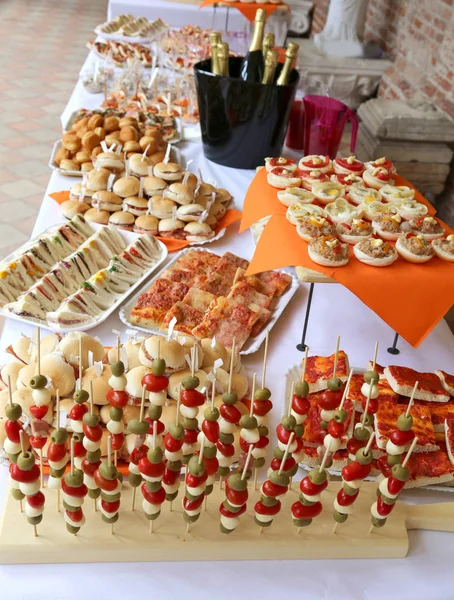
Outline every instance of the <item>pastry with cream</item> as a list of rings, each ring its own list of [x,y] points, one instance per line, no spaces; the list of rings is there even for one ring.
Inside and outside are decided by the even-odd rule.
[[[355,185],[350,186],[347,193],[348,195],[348,199],[353,203],[357,205],[361,204],[368,199],[369,202],[376,201],[382,201],[381,193],[377,190],[370,188],[366,187],[363,182],[361,184]]]
[[[375,221],[380,217],[386,215],[394,215],[398,213],[395,206],[390,203],[383,203],[379,201],[374,200],[370,200],[366,198],[360,206],[364,218],[368,220]]]
[[[427,206],[414,200],[407,199],[403,201],[396,207],[398,212],[402,218],[408,220],[420,217],[427,215],[428,211]]]
[[[387,184],[380,189],[380,192],[383,198],[388,202],[392,202],[397,204],[406,199],[414,199],[415,194],[415,190],[407,186],[395,186]]]

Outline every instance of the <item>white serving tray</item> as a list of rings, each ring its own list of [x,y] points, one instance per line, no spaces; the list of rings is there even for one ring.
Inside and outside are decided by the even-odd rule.
[[[0,307],[0,315],[10,319],[35,326],[38,326],[63,333],[67,333],[73,331],[86,331],[95,327],[106,320],[126,299],[145,283],[148,278],[160,267],[167,257],[168,253],[167,248],[161,241],[156,240],[161,250],[161,256],[157,263],[149,270],[135,283],[110,307],[99,315],[93,318],[91,322],[76,325],[71,327],[62,327],[37,319],[19,316],[10,312],[4,307]],[[43,235],[56,230],[62,224],[58,224],[50,227],[33,238],[3,260],[2,263],[7,263],[11,262],[37,239]],[[119,229],[119,232],[128,246],[141,236],[139,234]],[[89,223],[95,233],[105,226],[100,224]]]
[[[241,355],[245,355],[252,354],[258,351],[266,336],[266,332],[270,331],[281,315],[287,305],[297,290],[299,283],[295,275],[287,270],[283,269],[279,272],[284,272],[288,274],[292,277],[292,282],[290,286],[279,299],[265,328],[256,336],[248,339],[240,352]],[[142,327],[130,321],[130,316],[133,309],[140,294],[147,291],[155,279],[159,278],[160,273],[157,273],[149,282],[132,297],[128,301],[119,312],[119,316],[122,322],[129,327],[152,334],[164,336],[168,333],[165,330]],[[173,259],[164,267],[167,269],[171,268],[178,258],[179,258],[189,250],[184,250]]]
[[[302,368],[302,363],[289,367],[290,368],[286,371],[284,388],[285,408],[287,409],[293,382],[300,380]],[[427,485],[425,486],[413,487],[403,490],[406,491],[411,491],[420,489],[454,493],[454,487],[450,487],[439,485]],[[341,472],[334,469],[327,469],[330,475],[341,477]],[[303,463],[299,463],[300,469],[307,471],[312,470],[312,467],[309,467]],[[364,373],[365,369],[361,368],[352,367],[354,374],[359,373]],[[367,481],[376,481],[376,476],[371,476],[365,479]]]

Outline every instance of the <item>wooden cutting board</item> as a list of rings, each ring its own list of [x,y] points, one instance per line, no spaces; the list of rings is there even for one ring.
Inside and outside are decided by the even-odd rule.
[[[43,521],[38,527],[38,537],[33,537],[33,527],[28,524],[25,515],[20,513],[18,504],[9,493],[0,525],[0,564],[31,563],[65,563],[106,562],[282,559],[378,558],[405,557],[409,551],[408,529],[425,529],[454,532],[454,503],[447,503],[409,506],[399,502],[385,526],[368,534],[370,523],[370,507],[376,496],[376,484],[365,483],[355,504],[355,513],[333,533],[332,503],[339,486],[337,482],[331,484],[323,494],[324,512],[298,535],[291,519],[290,505],[298,499],[299,487],[296,482],[283,501],[281,512],[270,527],[260,533],[260,528],[254,522],[252,510],[260,492],[251,492],[247,513],[242,516],[240,526],[229,536],[220,533],[218,509],[226,494],[217,486],[208,499],[208,507],[187,535],[181,504],[183,487],[171,513],[168,503],[164,504],[160,517],[154,522],[154,534],[149,534],[149,524],[142,511],[140,490],[137,494],[135,512],[130,511],[132,491],[127,482],[123,488],[119,521],[115,525],[115,532],[112,536],[110,526],[103,522],[99,512],[94,513],[93,500],[85,500],[84,511],[87,522],[76,537],[67,533],[62,511],[56,512],[56,491],[45,489],[46,505]]]

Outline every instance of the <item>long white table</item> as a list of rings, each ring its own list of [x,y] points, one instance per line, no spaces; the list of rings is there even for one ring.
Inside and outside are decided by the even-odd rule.
[[[150,594],[155,598],[183,597],[212,600],[214,595],[221,599],[260,597],[270,599],[295,594],[297,598],[331,600],[405,600],[445,600],[453,597],[451,574],[454,536],[446,533],[412,531],[410,535],[410,555],[406,560],[325,561],[305,562],[275,561],[265,562],[125,564],[119,565],[70,565],[0,566],[0,600],[74,600],[82,594],[86,599],[140,597]],[[403,340],[399,341],[400,355],[394,358],[385,351],[393,340],[393,331],[348,290],[337,284],[323,285],[316,285],[307,339],[312,354],[329,354],[333,352],[337,335],[341,336],[341,346],[348,352],[352,366],[363,367],[371,357],[375,341],[380,342],[378,362],[382,364],[401,364],[428,371],[439,368],[452,372],[454,363],[454,337],[443,320],[416,350]],[[289,367],[300,362],[302,355],[295,348],[300,338],[309,285],[302,284],[271,334],[266,383],[271,388],[274,405],[270,427],[272,432],[279,420],[284,406],[285,374]],[[201,169],[205,181],[215,180],[219,186],[228,188],[234,196],[236,207],[241,208],[245,193],[254,173],[221,167],[205,159],[200,144],[187,142],[181,145],[182,157],[194,160],[191,169]],[[35,225],[34,234],[62,221],[59,206],[47,194],[69,188],[76,180],[53,172]],[[228,250],[246,258],[252,257],[254,246],[249,232],[238,235],[238,225],[229,228],[225,236],[206,248],[218,253]],[[31,335],[32,327],[8,320],[2,334],[0,364],[7,360],[4,349],[21,334]],[[453,497],[448,493],[412,490],[403,494],[401,498],[412,503],[448,501]],[[114,342],[113,328],[124,332],[125,328],[115,315],[106,322],[90,331],[108,345]],[[78,83],[64,113],[69,114],[76,108],[87,107],[86,93]],[[242,359],[249,373],[261,372],[263,349]],[[6,495],[7,467],[0,465],[0,507]]]

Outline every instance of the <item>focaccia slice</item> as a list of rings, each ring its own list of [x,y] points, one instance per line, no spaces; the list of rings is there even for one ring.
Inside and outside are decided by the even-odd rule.
[[[364,383],[364,379],[363,374],[353,374],[350,383],[349,389],[346,397],[353,402],[355,410],[361,413],[363,412],[362,402],[366,400],[365,396],[361,393],[361,389]],[[387,380],[382,379],[378,381],[379,395],[377,399],[379,403],[383,401],[388,400],[397,402],[399,397],[397,393],[393,391]]]
[[[397,393],[404,396],[410,397],[416,382],[419,382],[414,398],[418,400],[437,402],[446,402],[451,398],[441,384],[438,376],[434,373],[421,373],[407,367],[397,366],[389,366],[384,369],[384,374],[392,389]]]
[[[208,311],[210,306],[212,302],[216,300],[216,296],[208,292],[198,289],[192,287],[189,290],[185,297],[184,296],[183,302],[204,313]]]
[[[260,293],[245,281],[241,281],[236,283],[232,288],[228,296],[236,300],[240,297],[245,299],[248,302],[250,302],[262,307],[262,308],[269,309],[272,301],[270,297]]]
[[[410,479],[405,483],[405,488],[411,488],[444,483],[454,480],[454,466],[448,457],[447,453],[440,449],[435,451],[427,453],[413,453],[408,460],[407,467],[410,474]]]
[[[319,356],[314,356],[308,357],[306,371],[306,380],[309,385],[310,392],[316,392],[327,388],[327,380],[333,376],[334,362],[335,354],[327,357]],[[336,376],[345,382],[347,380],[350,368],[347,354],[343,350],[339,350]]]
[[[231,288],[231,284],[227,278],[223,277],[220,273],[214,272],[200,287],[200,289],[210,293],[217,297],[227,296]]]
[[[202,274],[206,276],[210,275],[216,269],[220,259],[219,255],[203,250],[193,250],[191,249],[180,256],[174,264],[172,268],[176,269],[187,270],[195,273]]]
[[[193,307],[180,301],[179,301],[167,312],[162,324],[162,329],[168,329],[168,327],[173,318],[176,318],[176,323],[173,330],[179,331],[186,334],[191,335],[194,328],[202,322],[204,314],[200,311]]]
[[[289,274],[276,271],[266,271],[256,275],[258,278],[267,289],[269,294],[273,289],[273,294],[277,296],[281,296],[289,286],[292,282],[292,278]]]
[[[183,283],[191,287],[197,288],[201,286],[206,280],[207,276],[198,274],[194,272],[180,269],[170,268],[172,269],[166,269],[160,274],[160,278],[167,279],[176,282]]]
[[[454,418],[452,419],[446,419],[444,424],[445,426],[445,437],[447,453],[450,461],[454,466]]]
[[[160,326],[163,322],[166,314],[175,303],[183,299],[189,289],[186,284],[175,282],[165,279],[159,279],[154,281],[148,292],[140,295],[130,317],[131,322],[147,327]]]
[[[249,265],[249,261],[241,258],[227,251],[221,258],[217,266],[215,273],[221,274],[230,284],[231,287],[234,282],[236,274],[238,268],[247,269]]]
[[[454,396],[454,375],[451,375],[442,370],[438,370],[434,373],[439,377],[442,387],[452,396]]]

